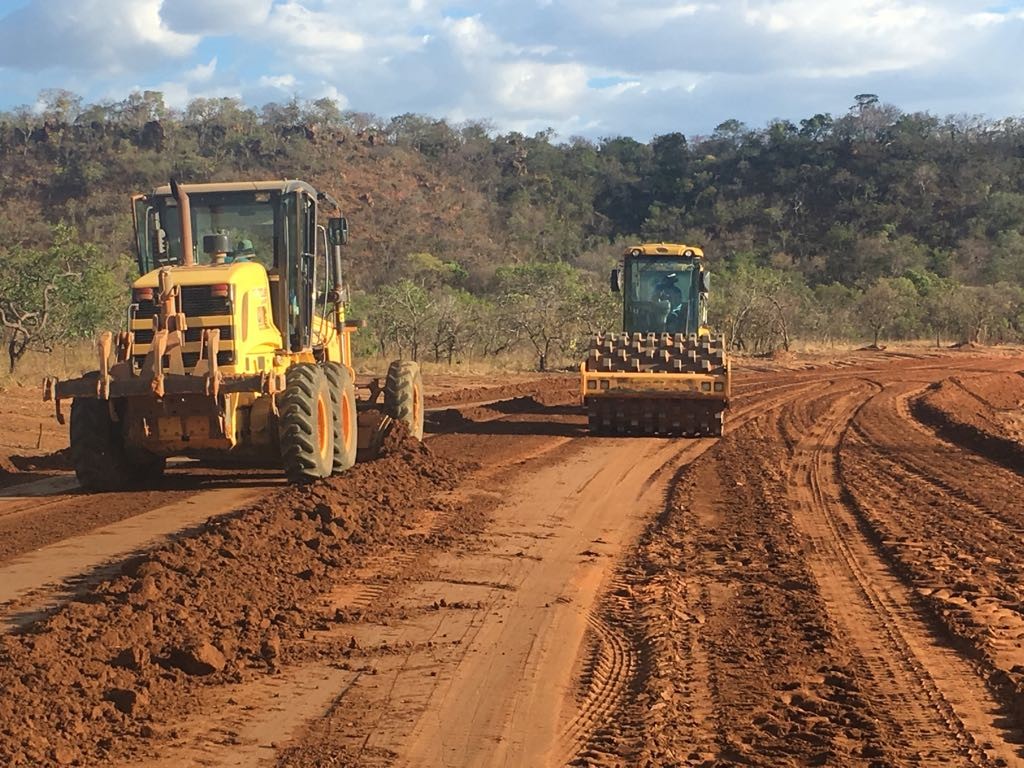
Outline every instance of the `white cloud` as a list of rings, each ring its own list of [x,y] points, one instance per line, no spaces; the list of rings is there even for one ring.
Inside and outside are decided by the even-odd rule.
[[[184,75],[184,80],[187,82],[198,83],[209,82],[214,76],[217,66],[217,57],[215,56],[206,64],[199,64],[187,71]]]
[[[346,23],[344,15],[312,10],[294,0],[289,1],[274,6],[268,19],[266,32],[268,36],[278,41],[278,45],[283,49],[294,48],[323,53],[330,52],[352,52],[361,50],[365,44],[363,36],[351,30]]]
[[[573,108],[587,89],[587,72],[582,66],[574,64],[549,64],[527,61],[517,61],[499,65],[494,72],[497,103],[510,113],[536,112],[545,115],[564,113],[569,108]]]
[[[552,126],[564,134],[648,136],[665,131],[706,132],[733,116],[755,126],[775,116],[797,120],[819,111],[845,112],[855,93],[872,92],[908,110],[987,112],[995,117],[1024,112],[1024,86],[1017,83],[1024,26],[1020,0],[1007,7],[982,0],[484,0],[466,5],[472,14],[453,13],[451,0],[376,0],[371,4],[342,0],[162,0],[35,0],[0,20],[0,69],[10,103],[33,100],[39,87],[69,86],[94,99],[141,81],[166,92],[175,105],[196,95],[241,95],[256,104],[293,95],[330,98],[347,107],[388,116],[408,112],[490,119],[500,128],[530,131]]]
[[[172,58],[182,58],[190,55],[200,40],[197,36],[181,34],[170,29],[160,18],[161,0],[34,0],[29,4],[0,19],[0,65],[21,69],[38,70],[63,67],[100,72],[118,72]]]
[[[262,87],[283,90],[290,90],[294,89],[297,83],[296,77],[291,74],[272,76],[261,76],[257,84]]]
[[[487,29],[478,16],[472,16],[459,19],[445,19],[443,29],[444,33],[455,49],[464,55],[473,56],[496,50],[501,44],[499,38]]]
[[[192,33],[206,35],[220,35],[241,32],[266,22],[274,0],[163,0],[160,14],[165,23],[178,32]]]

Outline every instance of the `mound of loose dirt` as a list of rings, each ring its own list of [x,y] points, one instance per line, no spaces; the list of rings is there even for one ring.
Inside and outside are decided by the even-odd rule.
[[[491,421],[509,415],[550,414],[554,405],[578,404],[579,400],[579,381],[575,379],[553,378],[548,380],[529,383],[530,393],[483,404],[447,408],[443,410],[434,410],[426,415],[427,430],[434,433],[456,431],[470,424]],[[472,393],[463,402],[472,403]]]
[[[453,405],[510,399],[518,397],[535,397],[542,400],[564,397],[567,392],[576,393],[579,389],[579,378],[568,376],[551,376],[535,380],[512,384],[495,386],[470,387],[447,391],[427,397],[428,406],[434,408],[449,405]]]
[[[72,469],[71,457],[69,447],[60,450],[38,455],[16,455],[9,458],[10,463],[16,471],[25,472],[32,472],[58,470],[66,471]]]
[[[466,467],[434,456],[424,444],[395,434],[385,459],[357,466],[340,478],[280,490],[236,515],[211,521],[198,534],[173,542],[127,564],[119,576],[99,585],[81,601],[72,602],[22,635],[0,637],[0,765],[103,764],[140,755],[143,740],[160,738],[165,723],[186,711],[202,687],[241,681],[273,670],[289,659],[290,642],[334,619],[309,609],[316,597],[347,576],[376,549],[398,542],[419,509],[445,503],[429,499],[437,492],[454,488]]]
[[[1013,469],[1024,470],[1024,376],[1018,373],[1001,374],[976,377],[953,377],[931,386],[927,392],[913,403],[913,413],[920,420],[936,429],[940,435]]]

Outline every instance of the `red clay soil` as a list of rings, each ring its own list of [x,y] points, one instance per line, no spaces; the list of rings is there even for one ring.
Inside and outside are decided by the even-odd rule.
[[[856,765],[889,755],[869,691],[863,690],[806,563],[798,535],[785,503],[785,477],[760,458],[777,437],[762,423],[756,423],[679,473],[664,515],[651,526],[603,607],[607,625],[623,628],[632,646],[640,650],[640,671],[622,705],[592,736],[573,764],[597,766],[732,765]]]
[[[559,399],[564,395],[571,397],[579,392],[580,380],[578,376],[566,376],[562,374],[553,374],[546,377],[510,384],[462,387],[428,395],[426,399],[429,408],[439,408],[444,406],[487,401],[507,400],[518,397],[536,397],[545,392],[550,399],[557,391]]]
[[[558,731],[559,746],[542,765],[639,766],[1021,766],[1024,725],[1024,586],[1024,479],[977,434],[1012,442],[1019,361],[964,351],[943,357],[886,350],[818,363],[796,356],[785,370],[739,371],[725,438],[715,441],[591,439],[574,400],[575,377],[557,377],[512,393],[508,401],[430,414],[434,434],[425,446],[394,435],[391,454],[331,481],[273,491],[257,504],[124,564],[121,573],[19,634],[0,635],[0,765],[110,765],[122,760],[174,759],[179,743],[209,723],[214,692],[321,664],[366,670],[365,688],[327,696],[324,716],[282,743],[254,746],[282,766],[399,766],[439,710],[414,708],[429,681],[461,680],[476,697],[491,668],[509,664],[503,638],[523,639],[503,617],[523,615],[539,622],[519,677],[529,682],[536,656],[566,650],[545,622],[556,608],[584,625],[563,669],[576,669],[562,701],[563,723],[531,721],[528,701],[509,703],[524,728],[506,740],[473,744],[480,759],[528,742],[539,730]],[[458,636],[396,646],[391,641],[442,613],[494,642],[469,655]],[[636,495],[653,504],[620,545],[578,523],[604,504],[603,492],[619,506],[601,511],[617,524]],[[573,583],[545,584],[542,574],[561,573],[556,562],[570,562],[582,575]],[[545,506],[548,492],[565,504],[528,527],[524,510]],[[445,562],[444,601],[423,602],[441,578],[434,560]],[[492,400],[495,390],[464,387],[462,403]],[[385,684],[377,675],[419,656]],[[613,493],[628,478],[635,486],[626,500]],[[566,556],[558,543],[583,538]],[[585,577],[590,562],[601,562],[600,575]],[[439,724],[462,733],[467,722]]]
[[[914,414],[944,437],[1024,473],[1024,376],[1020,372],[985,376],[953,377],[932,385],[913,405]]]
[[[66,451],[68,437],[66,426],[59,425],[55,418],[52,404],[42,403],[41,389],[22,386],[10,386],[0,390],[0,488],[38,478],[55,470],[68,470]]]
[[[574,765],[806,766],[1020,765],[1024,706],[1020,566],[1022,478],[942,440],[912,419],[905,402],[929,371],[894,368],[819,380],[818,386],[736,426],[699,461],[681,470],[663,516],[654,520],[599,608],[605,627],[620,628],[618,644],[635,649],[639,661],[619,706],[606,715],[577,755]],[[581,675],[582,701],[603,689],[610,668],[607,631],[592,636],[594,665]]]
[[[1024,619],[1021,615],[1024,593],[1020,577],[1024,547],[1024,511],[1019,500],[1024,497],[1024,482],[1015,450],[1005,434],[997,435],[980,415],[988,410],[960,384],[933,388],[910,410],[899,403],[914,391],[907,389],[882,391],[868,401],[857,416],[842,448],[841,463],[844,486],[859,520],[896,572],[920,594],[920,607],[962,653],[974,663],[1017,727],[1024,727]],[[992,398],[1012,392],[1016,385],[1012,377],[996,377],[980,389]],[[928,427],[912,424],[911,413],[927,415]]]
[[[292,642],[311,627],[335,619],[304,611],[304,607],[362,561],[367,552],[397,538],[416,512],[440,490],[454,488],[465,467],[436,458],[423,444],[408,439],[391,445],[391,456],[356,468],[341,478],[278,491],[250,509],[207,525],[201,533],[163,547],[123,566],[123,575],[101,584],[83,599],[70,604],[24,634],[0,637],[0,765],[105,763],[134,754],[144,742],[160,733],[161,723],[189,709],[200,688],[268,673],[288,661]]]

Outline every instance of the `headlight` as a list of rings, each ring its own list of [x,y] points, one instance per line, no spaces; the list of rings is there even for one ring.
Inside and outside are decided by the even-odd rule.
[[[684,257],[691,257],[695,256],[695,252],[691,249],[687,249],[683,252]]]
[[[630,255],[636,257],[636,256],[640,256],[642,252],[640,249],[632,249],[630,253]]]

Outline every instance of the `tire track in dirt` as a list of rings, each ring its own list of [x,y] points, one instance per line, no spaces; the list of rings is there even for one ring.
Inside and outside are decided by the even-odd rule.
[[[627,562],[593,611],[634,649],[637,660],[632,678],[625,683],[626,693],[617,696],[619,706],[602,709],[598,717],[589,717],[589,735],[574,731],[564,737],[562,754],[568,764],[606,766],[626,764],[659,765],[679,758],[679,753],[658,745],[665,742],[686,747],[693,765],[718,752],[721,744],[729,743],[728,719],[707,700],[722,698],[721,687],[731,685],[715,654],[697,640],[698,632],[714,614],[716,599],[723,597],[718,585],[685,577],[683,552],[699,558],[704,547],[682,545],[674,527],[666,531],[677,508],[671,505],[652,524],[639,550],[652,549],[667,561],[666,567],[656,568],[653,577],[647,571],[654,566]],[[828,381],[812,380],[761,388],[737,398],[728,425],[726,443],[795,402],[807,402],[809,394],[828,386]],[[590,631],[590,648],[579,683],[584,707],[605,688],[602,679],[594,692],[589,669],[601,664],[607,640],[595,631]],[[674,489],[688,482],[718,451],[717,447],[694,463],[680,470],[669,486]],[[701,485],[708,498],[714,497],[717,480],[706,479]],[[720,527],[712,518],[704,517],[709,528]],[[624,685],[616,679],[615,688]]]
[[[618,706],[637,670],[638,654],[627,635],[620,629],[609,624],[592,611],[588,616],[589,630],[593,648],[589,652],[587,666],[580,682],[583,693],[575,714],[559,735],[561,750],[559,762],[565,764],[571,763],[578,758],[587,759],[588,755],[583,752],[585,745],[606,723],[611,715]]]
[[[885,716],[880,726],[886,740],[896,745],[903,756],[919,754],[925,762],[943,762],[958,754],[966,765],[1007,765],[1016,761],[1016,750],[996,723],[1001,711],[969,664],[953,650],[937,641],[922,616],[914,595],[900,581],[860,531],[856,517],[843,503],[836,456],[853,416],[875,390],[863,387],[835,398],[826,417],[816,422],[797,446],[789,482],[797,526],[813,545],[809,563],[831,616],[858,659],[855,665],[861,684],[883,692],[876,698],[877,710]]]
[[[913,422],[911,410],[899,407],[907,388],[897,385],[873,398],[856,419],[840,455],[843,481],[862,524],[903,579],[921,595],[921,604],[933,622],[949,635],[978,669],[1019,729],[1024,723],[1024,650],[1024,621],[1020,610],[1024,596],[1019,574],[1024,543],[1024,511],[1019,506],[1024,480],[1015,472],[946,441],[929,428]],[[894,489],[880,478],[897,483]]]
[[[990,694],[972,662],[944,643],[920,597],[903,585],[845,500],[847,491],[839,454],[860,406],[890,381],[910,380],[912,389],[962,367],[985,371],[989,363],[970,360],[951,365],[912,365],[886,370],[829,372],[791,399],[758,412],[755,387],[736,400],[748,418],[733,418],[727,436],[698,462],[680,471],[668,507],[643,536],[636,557],[622,570],[623,599],[605,593],[600,615],[623,632],[638,651],[637,672],[619,706],[594,731],[572,764],[599,766],[644,765],[796,765],[903,766],[955,762],[979,765],[1019,765],[1019,748],[1001,720],[1000,700]],[[877,632],[864,632],[847,600],[819,586],[823,570],[838,568]],[[818,546],[798,555],[787,550],[790,540],[805,539],[816,533]],[[888,479],[876,472],[870,482],[884,486]],[[780,645],[783,650],[774,665],[768,659]],[[884,572],[877,587],[872,580],[878,567]],[[763,528],[750,510],[765,517]]]
[[[777,468],[778,416],[770,411],[725,438],[701,460],[679,474],[667,509],[643,537],[636,559],[624,572],[630,595],[620,606],[605,604],[609,622],[624,625],[640,652],[637,677],[630,683],[630,694],[602,732],[595,735],[578,764],[601,766],[640,765],[863,765],[892,758],[874,726],[876,718],[829,630],[824,603],[817,597],[787,516],[785,476]]]

